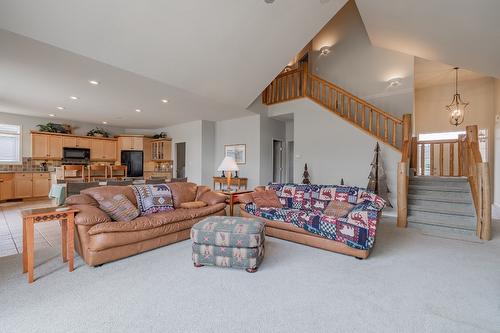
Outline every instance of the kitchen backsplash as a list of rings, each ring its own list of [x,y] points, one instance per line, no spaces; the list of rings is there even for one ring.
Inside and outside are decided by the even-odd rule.
[[[41,167],[40,164],[45,161],[37,160],[33,160],[29,157],[23,157],[22,166],[21,164],[17,165],[0,165],[0,171],[41,171]],[[61,166],[61,161],[47,161],[48,171],[53,171],[55,167]]]

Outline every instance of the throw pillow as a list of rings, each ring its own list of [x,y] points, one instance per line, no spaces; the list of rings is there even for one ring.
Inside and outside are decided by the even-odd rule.
[[[206,203],[202,201],[194,201],[192,202],[185,202],[180,204],[180,208],[191,209],[197,208],[201,208],[207,206],[207,203]]]
[[[115,221],[131,221],[139,216],[139,212],[138,208],[133,205],[123,194],[118,194],[109,199],[103,199],[99,202],[100,206],[99,208],[105,212]]]
[[[275,191],[273,190],[267,190],[263,191],[253,192],[252,195],[254,201],[258,209],[259,208],[265,207],[270,208],[268,207],[277,208],[282,208],[282,205]]]
[[[146,185],[130,185],[135,195],[138,207],[142,215],[146,215],[154,213],[161,212],[169,211],[174,209],[173,202],[172,192],[168,184],[148,184]]]
[[[342,218],[347,216],[352,209],[353,209],[354,205],[347,202],[338,201],[332,200],[327,206],[325,210],[324,209],[324,214],[330,216],[337,218]]]

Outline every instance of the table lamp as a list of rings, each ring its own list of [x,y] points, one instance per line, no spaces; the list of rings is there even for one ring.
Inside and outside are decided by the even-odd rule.
[[[217,170],[218,172],[222,171],[226,172],[227,184],[228,189],[230,192],[231,188],[231,176],[233,171],[239,171],[239,168],[235,161],[233,157],[227,156],[226,156],[221,163]]]

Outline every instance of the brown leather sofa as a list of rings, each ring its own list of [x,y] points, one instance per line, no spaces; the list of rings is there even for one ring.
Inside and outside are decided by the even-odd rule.
[[[256,216],[249,213],[245,210],[245,205],[253,200],[251,193],[239,195],[240,209],[240,215],[243,217],[256,218],[264,222],[265,222],[265,232],[266,236],[278,238],[309,246],[352,256],[361,259],[366,259],[370,254],[370,250],[355,249],[344,244],[321,236],[310,233],[294,225],[287,223],[279,222]],[[261,191],[265,190],[265,186],[257,186],[254,191]]]
[[[167,212],[157,213],[139,217],[129,222],[112,221],[108,215],[98,207],[98,203],[93,199],[93,195],[98,194],[105,197],[111,197],[119,193],[124,194],[135,206],[137,204],[133,190],[128,186],[102,186],[83,190],[81,194],[68,197],[65,203],[80,210],[75,217],[75,249],[88,265],[94,266],[133,255],[190,238],[190,228],[199,221],[210,215],[226,215],[225,196],[212,191],[207,187],[187,182],[169,183],[172,192],[175,210]],[[201,208],[179,208],[182,202],[203,201],[208,205]]]

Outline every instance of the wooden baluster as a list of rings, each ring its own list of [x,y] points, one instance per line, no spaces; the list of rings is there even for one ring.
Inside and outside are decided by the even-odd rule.
[[[322,102],[321,103],[322,105],[326,105],[327,101],[326,94],[327,88],[326,84],[323,84],[322,94],[321,99]]]
[[[290,86],[289,82],[290,78],[291,77],[287,76],[285,78],[285,97],[287,101],[289,98],[289,90]]]
[[[455,145],[454,143],[450,143],[449,146],[449,176],[454,176],[454,153]]]
[[[464,175],[463,172],[463,165],[464,161],[463,156],[463,142],[459,137],[458,148],[458,152],[457,156],[458,162],[458,176],[460,177]]]
[[[372,132],[373,116],[373,111],[370,107],[369,112],[369,132],[373,134]]]
[[[351,99],[349,96],[347,99],[347,118],[350,119],[351,117]]]
[[[425,175],[425,144],[421,144],[420,161],[420,168],[421,170],[420,175]]]
[[[344,116],[344,95],[340,92],[339,91],[340,99],[340,103],[341,115]]]
[[[411,154],[410,167],[416,170],[418,168],[417,159],[418,154],[417,151],[417,139],[416,137],[412,137],[411,140],[412,143],[411,148]]]
[[[439,175],[442,176],[444,175],[443,169],[444,165],[444,147],[443,143],[440,143],[439,146],[439,169],[440,167]]]
[[[431,143],[430,146],[430,175],[434,175],[435,174],[434,169],[434,144]]]
[[[308,70],[308,66],[306,62],[305,64],[301,65],[303,66],[302,81],[302,90],[301,92],[303,97],[306,97],[308,92],[307,88],[309,79]]]
[[[388,128],[388,118],[384,116],[384,141],[388,142],[388,135],[389,137]]]
[[[272,83],[271,81],[270,98],[270,103],[274,103],[274,91],[275,81],[273,81]]]
[[[392,134],[392,145],[395,146],[396,146],[397,130],[397,124],[393,119]]]
[[[334,111],[337,113],[339,113],[338,96],[338,92],[336,89],[334,92]]]
[[[330,87],[328,90],[328,108],[331,110],[333,110],[332,105],[332,90]]]
[[[377,111],[375,119],[376,121],[376,133],[377,137],[380,137],[380,115]]]
[[[284,101],[285,99],[285,78],[282,78],[280,79],[281,83],[281,87],[280,91],[281,91],[280,101]]]
[[[366,110],[366,106],[362,105],[361,123],[363,128],[364,130],[365,128],[365,122]]]
[[[358,123],[358,117],[359,105],[355,100],[354,103],[354,121],[357,125]]]
[[[295,73],[293,74],[292,83],[292,98],[294,98],[298,95],[296,93],[297,73]]]

